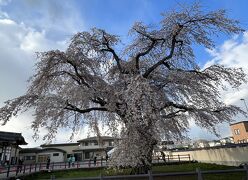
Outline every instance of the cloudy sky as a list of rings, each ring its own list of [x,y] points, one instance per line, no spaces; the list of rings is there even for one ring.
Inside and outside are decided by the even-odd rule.
[[[64,50],[73,34],[80,31],[86,31],[93,27],[103,28],[108,32],[117,34],[125,41],[129,29],[135,21],[142,21],[149,24],[158,23],[161,19],[160,13],[172,8],[178,3],[183,3],[183,1],[157,0],[87,0],[78,1],[74,0],[67,1],[63,0],[0,0],[0,106],[2,106],[6,100],[22,95],[25,91],[27,86],[27,80],[34,72],[35,56],[35,52],[45,51],[53,49],[57,49]],[[228,11],[229,17],[238,19],[243,27],[247,32],[235,37],[228,37],[223,35],[214,38],[216,42],[216,48],[211,51],[200,47],[195,48],[197,60],[202,67],[215,63],[223,64],[229,67],[243,67],[248,74],[248,17],[247,14],[248,0],[238,0],[234,2],[231,0],[213,0],[206,0],[201,2],[206,11],[208,11],[224,8]],[[27,113],[14,118],[5,126],[0,126],[1,131],[21,132],[31,148],[45,142],[41,139],[36,142],[32,139],[32,131],[30,128],[30,123],[33,119],[31,113]],[[237,105],[245,109],[244,104],[240,99],[245,98],[248,104],[248,86],[244,85],[238,90],[229,90],[223,93],[223,98],[226,103]],[[205,138],[212,139],[216,138],[205,130],[197,128],[192,123],[192,129],[190,133],[192,139]],[[69,141],[68,140],[71,135],[62,130],[54,141],[56,143]],[[228,125],[222,125],[218,127],[223,137],[231,134]],[[82,130],[81,134],[75,137],[75,141],[86,136],[86,131]],[[239,116],[234,120],[245,120],[245,117]]]

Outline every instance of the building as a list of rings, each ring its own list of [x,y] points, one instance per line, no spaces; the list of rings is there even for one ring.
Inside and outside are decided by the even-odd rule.
[[[19,145],[27,145],[24,138],[21,134],[21,133],[8,132],[0,131],[0,164],[16,164],[18,159],[19,153],[20,148]]]
[[[248,141],[248,121],[240,121],[242,122],[238,122],[236,123],[230,124],[231,132],[232,130],[233,139],[234,143],[247,143]]]
[[[77,150],[76,148],[74,151],[74,153],[79,155],[80,153],[83,160],[92,159],[95,157],[99,158],[101,157],[105,158],[108,151],[109,151],[114,148],[115,141],[117,141],[117,139],[113,137],[107,136],[103,136],[99,138],[97,137],[92,137],[84,139],[77,141],[80,143]]]
[[[196,140],[193,144],[193,148],[203,148],[210,147],[209,143],[210,142],[204,139],[198,139],[200,140]]]
[[[21,150],[20,153],[20,158],[24,160],[24,164],[42,163],[46,161],[48,157],[50,158],[51,162],[66,162],[67,160],[70,156],[74,156],[76,161],[81,161],[85,160],[92,159],[95,157],[100,158],[106,158],[106,153],[114,147],[114,144],[117,139],[109,136],[103,136],[99,138],[97,137],[91,137],[84,139],[77,141],[79,142],[73,143],[50,144],[44,144],[42,145],[38,148],[26,148]]]
[[[225,137],[219,140],[221,144],[222,145],[226,145],[235,143],[234,142],[234,138],[231,136],[227,137]]]
[[[81,161],[82,159],[81,155],[80,154],[76,154],[74,151],[76,148],[77,150],[80,143],[76,142],[78,143],[68,143],[52,144],[44,144],[40,146],[40,147],[44,149],[45,148],[54,148],[62,150],[66,152],[66,157],[64,158],[68,158],[72,155],[76,156],[75,157],[76,162],[77,161]]]
[[[67,155],[66,151],[62,150],[63,149],[53,148],[43,148],[45,149],[39,148],[26,148],[21,150],[20,151],[20,159],[22,159],[25,165],[26,164],[43,163],[47,162],[48,157],[49,157],[51,162],[65,162],[67,159]]]

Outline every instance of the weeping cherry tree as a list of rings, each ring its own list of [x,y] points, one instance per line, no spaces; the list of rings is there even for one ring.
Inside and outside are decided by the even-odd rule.
[[[220,90],[228,83],[234,88],[238,88],[245,80],[245,75],[241,68],[229,68],[216,64],[203,69],[197,65],[192,46],[199,45],[209,49],[214,47],[213,37],[221,33],[229,35],[239,34],[243,31],[239,26],[239,21],[227,18],[224,10],[219,10],[207,13],[203,12],[197,3],[189,7],[182,8],[178,11],[171,11],[162,15],[162,21],[156,26],[148,26],[140,22],[135,23],[130,31],[130,42],[127,46],[123,44],[118,36],[107,33],[105,30],[94,28],[89,32],[81,32],[74,35],[66,51],[54,50],[38,53],[38,60],[35,73],[31,78],[29,87],[25,95],[6,101],[5,106],[0,109],[0,119],[4,125],[14,116],[29,109],[34,109],[34,120],[31,125],[36,135],[40,128],[46,128],[48,132],[44,139],[53,139],[60,128],[71,128],[72,132],[76,132],[85,125],[89,126],[99,137],[101,134],[99,126],[103,125],[121,138],[112,158],[113,164],[118,166],[145,167],[145,171],[151,168],[152,154],[154,147],[162,138],[171,140],[183,138],[189,129],[189,121],[194,120],[195,124],[216,134],[215,124],[226,122],[230,122],[233,116],[242,111],[236,106],[228,106],[223,103],[220,96]]]

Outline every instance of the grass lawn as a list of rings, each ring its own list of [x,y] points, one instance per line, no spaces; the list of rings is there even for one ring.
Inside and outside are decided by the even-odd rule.
[[[97,168],[99,169],[81,169],[67,170],[50,172],[43,172],[37,173],[21,178],[22,179],[28,180],[41,179],[50,179],[51,175],[55,175],[56,179],[62,178],[66,178],[71,179],[69,178],[90,177],[96,177],[100,175],[101,173],[103,176],[120,175],[126,175],[130,174],[130,169],[115,170],[111,169]],[[218,170],[231,169],[235,169],[236,167],[225,166],[212,164],[198,163],[190,163],[188,164],[172,165],[154,166],[152,169],[152,173],[156,174],[158,173],[181,172],[185,172],[194,171],[197,169],[195,168],[200,168],[202,171],[207,170]],[[246,176],[244,172],[239,172],[237,173],[231,173],[208,175],[203,175],[204,180],[241,180],[245,178]],[[154,177],[154,180],[196,180],[198,176],[194,175],[191,175],[187,176],[180,176],[158,177]],[[136,179],[132,178],[134,180],[138,180],[136,177]],[[149,179],[147,178],[143,178],[144,179]],[[139,180],[143,179],[141,178],[139,179]]]

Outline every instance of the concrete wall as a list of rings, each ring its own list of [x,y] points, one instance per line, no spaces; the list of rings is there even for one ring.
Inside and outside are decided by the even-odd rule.
[[[248,146],[243,146],[245,147],[232,147],[226,148],[228,147],[220,148],[203,149],[186,151],[181,151],[165,152],[166,154],[173,155],[181,155],[190,154],[190,156],[192,160],[196,160],[199,162],[210,163],[214,163],[224,165],[234,166],[238,166],[242,163],[248,163]]]

